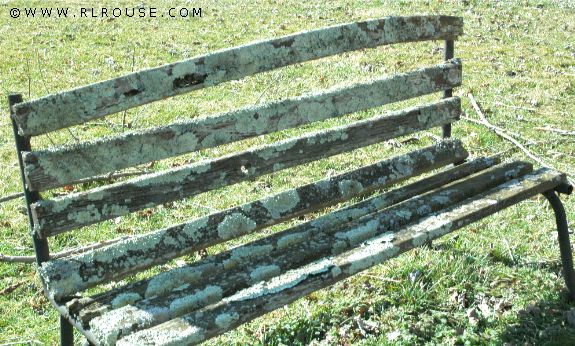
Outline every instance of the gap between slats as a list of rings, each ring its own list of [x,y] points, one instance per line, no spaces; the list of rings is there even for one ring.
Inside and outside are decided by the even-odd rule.
[[[351,276],[423,244],[429,240],[433,240],[537,194],[553,188],[566,180],[565,175],[548,169],[542,169],[502,184],[485,192],[426,217],[395,232],[386,232],[368,240],[365,244],[345,253],[326,257],[307,266],[290,271],[284,274],[241,291],[214,304],[120,339],[118,345],[140,344],[146,342],[150,344],[162,345],[172,342],[183,342],[187,344],[196,344],[223,333],[266,313],[288,304],[303,296]],[[383,221],[379,214],[373,214],[374,220]]]
[[[48,292],[57,299],[111,279],[117,280],[130,273],[156,265],[190,252],[200,250],[214,245],[296,217],[384,187],[390,186],[433,169],[464,160],[468,155],[459,141],[447,141],[440,144],[389,159],[329,178],[286,191],[255,201],[181,224],[116,243],[110,246],[72,257],[57,259],[44,263],[40,269],[45,282],[49,283]]]
[[[42,200],[32,205],[32,211],[35,223],[35,230],[41,237],[52,236],[68,230],[124,215],[160,204],[193,196],[198,194],[281,170],[377,143],[390,139],[449,123],[458,119],[460,114],[460,99],[455,97],[429,104],[412,108],[334,128],[286,140],[240,153],[156,173],[80,193],[73,194],[51,200]]]
[[[347,223],[358,217],[371,213],[379,209],[384,209],[416,196],[420,195],[493,166],[499,163],[499,157],[489,157],[476,159],[453,167],[406,185],[367,199],[361,202],[318,217],[307,224],[311,228],[331,228],[341,223]],[[180,286],[202,268],[212,268],[218,263],[229,261],[234,252],[234,250],[208,257],[188,266],[175,269],[159,274],[155,277],[136,282],[92,297],[76,298],[70,300],[67,304],[69,312],[85,324],[94,316],[106,311],[113,306],[112,301],[122,301],[121,297],[130,296],[148,297],[164,295]],[[247,252],[241,249],[247,249],[262,245],[265,240],[245,244],[236,249],[234,253]],[[273,239],[280,239],[292,232],[308,227],[304,224],[290,230],[284,231],[275,235]],[[303,240],[296,237],[291,237],[292,245]],[[83,260],[74,256],[70,261]],[[291,243],[282,241],[280,243]]]
[[[451,168],[396,189],[384,193],[380,196],[373,197],[351,206],[345,207],[334,212],[320,216],[309,223],[310,227],[318,228],[333,227],[337,224],[348,222],[366,213],[370,213],[378,209],[383,209],[413,197],[417,196],[493,166],[499,162],[499,157],[489,157],[476,159]],[[133,283],[92,297],[73,298],[66,305],[72,315],[85,325],[93,317],[110,309],[115,301],[122,301],[121,297],[144,297],[154,295],[164,295],[184,283],[186,279],[190,277],[187,273],[191,274],[202,268],[213,267],[216,263],[228,260],[230,253],[226,252],[206,258],[189,266],[170,270],[154,277]],[[287,232],[282,232],[275,237],[283,237]],[[251,245],[259,245],[258,241]],[[291,237],[297,242],[297,237]],[[240,249],[247,245],[243,245]]]
[[[461,85],[462,69],[461,62],[456,59],[451,61],[417,70],[343,88],[330,89],[323,92],[237,110],[213,116],[173,124],[139,132],[135,132],[69,146],[57,147],[23,154],[27,182],[30,189],[39,191],[71,184],[81,179],[183,154],[281,130],[287,129],[408,99],[455,87]]]
[[[278,236],[273,236],[255,243],[263,243],[271,248],[267,254],[252,255],[241,259],[233,265],[228,264],[233,260],[222,260],[217,268],[209,268],[208,274],[194,280],[189,277],[187,282],[179,282],[179,287],[166,296],[160,295],[149,295],[146,299],[127,304],[91,320],[90,325],[93,334],[105,340],[115,335],[117,331],[136,330],[150,327],[176,317],[180,315],[216,302],[241,290],[268,280],[289,270],[295,269],[327,256],[339,254],[359,246],[368,239],[404,226],[419,219],[507,181],[530,172],[533,168],[529,163],[515,162],[493,167],[469,177],[384,209],[376,208],[371,212],[367,211],[360,213],[350,222],[334,222],[329,226],[325,225],[310,227],[311,222],[293,228]],[[284,245],[282,240],[286,238],[295,239],[288,245]],[[115,328],[108,328],[107,321],[114,321]],[[354,206],[356,210],[365,211],[362,207]],[[376,196],[372,200],[376,200],[382,196]]]
[[[370,48],[393,43],[428,40],[455,39],[462,34],[463,21],[461,17],[441,16],[415,16],[411,17],[390,17],[340,25],[291,35],[275,39],[257,42],[224,50],[147,70],[141,71],[19,104],[14,106],[15,119],[23,136],[34,136],[64,128],[155,101],[251,75],[281,67],[364,48]]]

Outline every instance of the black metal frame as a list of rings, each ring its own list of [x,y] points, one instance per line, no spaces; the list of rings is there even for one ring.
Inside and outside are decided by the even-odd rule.
[[[559,244],[565,282],[567,290],[568,299],[575,303],[575,271],[573,267],[573,260],[569,235],[568,224],[564,207],[558,196],[558,193],[571,194],[573,190],[573,186],[566,184],[561,184],[553,190],[546,191],[543,194],[550,204],[554,211],[557,227]],[[454,58],[454,40],[445,40],[444,45],[444,61]],[[445,140],[451,137],[452,129],[451,123],[442,126],[442,135]],[[448,98],[453,96],[453,89],[446,89],[443,94],[443,98]],[[431,246],[433,242],[429,241],[426,245]]]
[[[41,199],[40,194],[36,191],[30,191],[27,186],[24,173],[23,159],[21,153],[27,151],[31,151],[30,138],[20,135],[14,118],[13,107],[15,104],[23,102],[22,94],[10,94],[8,98],[8,102],[10,110],[10,115],[16,146],[22,184],[23,186],[28,218],[29,219],[30,229],[32,232],[33,244],[36,256],[37,266],[50,259],[48,240],[44,238],[40,238],[34,230],[34,222],[31,211],[31,205]],[[65,317],[60,316],[60,341],[61,345],[74,345],[74,340],[73,327]]]
[[[573,262],[571,246],[569,236],[569,232],[566,214],[563,204],[558,196],[558,193],[571,194],[573,190],[572,186],[567,184],[563,184],[558,186],[555,190],[550,190],[543,193],[554,211],[557,226],[558,238],[563,270],[563,274],[567,290],[568,300],[575,303],[575,272],[573,266]]]
[[[444,60],[446,61],[451,59],[454,58],[454,40],[446,40],[444,44]],[[450,138],[451,136],[451,123],[449,123],[442,126],[442,134],[444,139]],[[443,94],[443,98],[448,98],[452,97],[453,93],[453,89],[446,89]]]
[[[546,191],[543,194],[550,204],[554,211],[557,226],[558,238],[563,269],[563,273],[569,301],[575,302],[575,271],[573,267],[573,260],[569,235],[568,225],[564,207],[557,193],[571,194],[573,190],[573,186],[566,184],[562,184],[552,190]],[[28,217],[35,251],[37,264],[40,265],[45,261],[49,260],[49,248],[47,239],[41,238],[34,231],[34,222],[30,208],[31,204],[38,201],[42,198],[39,193],[28,189],[25,178],[23,160],[21,152],[26,151],[31,151],[30,138],[20,135],[13,115],[13,106],[23,101],[21,94],[11,94],[8,98],[13,129],[16,146],[21,178],[23,185]],[[60,341],[61,345],[74,345],[73,325],[62,315],[60,315]],[[446,40],[444,44],[444,60],[448,60],[454,58],[454,40]],[[446,139],[451,137],[452,128],[450,123],[442,126],[442,136]],[[446,89],[443,94],[443,98],[448,98],[453,96],[453,89]],[[56,301],[52,303],[58,305]]]

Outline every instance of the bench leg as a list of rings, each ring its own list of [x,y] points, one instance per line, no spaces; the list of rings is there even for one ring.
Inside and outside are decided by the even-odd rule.
[[[568,290],[568,297],[570,301],[575,301],[575,273],[573,267],[573,261],[570,241],[569,239],[568,226],[564,207],[561,201],[555,192],[551,190],[544,193],[543,194],[549,202],[554,210],[557,227],[559,244],[563,268],[563,273],[567,290]]]
[[[73,346],[74,344],[74,340],[73,327],[64,317],[60,316],[60,342],[62,346]]]

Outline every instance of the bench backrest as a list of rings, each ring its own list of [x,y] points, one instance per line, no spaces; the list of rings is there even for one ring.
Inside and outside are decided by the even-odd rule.
[[[12,117],[18,132],[17,139],[37,249],[46,246],[45,239],[50,236],[232,184],[418,131],[449,124],[461,114],[459,98],[451,98],[334,128],[289,139],[218,158],[207,160],[48,200],[40,200],[39,192],[75,183],[83,179],[146,163],[336,117],[407,99],[450,89],[461,84],[462,64],[456,59],[410,72],[279,101],[157,127],[76,144],[33,151],[30,147],[30,137],[69,127],[158,100],[281,67],[350,51],[395,43],[428,40],[446,40],[450,42],[462,34],[462,18],[447,16],[418,16],[414,17],[389,17],[310,31],[224,50],[183,61],[135,73],[26,102],[12,98]],[[47,260],[48,254],[39,255],[39,262]]]

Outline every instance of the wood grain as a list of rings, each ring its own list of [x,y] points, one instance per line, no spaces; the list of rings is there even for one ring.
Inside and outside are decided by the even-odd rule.
[[[102,300],[82,310],[83,323],[94,326],[107,320],[110,315],[124,315],[116,330],[135,330],[149,327],[175,317],[184,310],[189,311],[203,307],[214,302],[198,301],[191,298],[213,286],[221,289],[221,297],[228,297],[245,288],[332,254],[338,254],[359,246],[365,241],[375,236],[404,226],[419,219],[463,200],[488,189],[529,172],[533,168],[529,164],[517,162],[497,166],[452,184],[445,185],[438,189],[415,197],[389,207],[385,204],[378,204],[385,195],[379,195],[369,200],[347,208],[349,220],[337,217],[337,221],[332,219],[343,210],[325,215],[321,221],[316,220],[302,224],[264,239],[246,244],[245,249],[256,246],[269,247],[268,251],[244,257],[239,261],[234,261],[234,253],[238,253],[241,248],[235,248],[227,257],[219,253],[216,267],[206,267],[204,263],[192,264],[188,268],[199,274],[194,278],[183,276],[177,282],[178,288],[162,274],[159,279],[167,285],[162,294],[146,292],[124,291],[123,294],[142,297],[125,307],[118,307],[111,303],[104,305]],[[173,301],[189,300],[192,304],[174,309]],[[140,311],[150,316],[144,321],[138,321],[139,314],[135,311]],[[351,209],[357,214],[349,219]],[[292,240],[288,245],[285,241],[286,237]],[[374,212],[376,217],[380,222],[374,221]],[[129,309],[133,313],[126,313]]]
[[[537,194],[550,189],[565,181],[565,175],[548,169],[541,169],[532,173],[502,184],[487,191],[429,215],[407,226],[377,235],[349,251],[324,257],[309,264],[254,285],[209,305],[155,326],[126,336],[118,341],[118,345],[144,344],[165,345],[173,343],[197,344],[232,329],[257,317],[286,305],[305,295],[331,285],[425,243],[438,238]],[[385,213],[375,214],[371,219],[385,223]],[[91,330],[98,335],[99,330]]]
[[[388,159],[351,171],[286,191],[184,223],[138,236],[119,242],[112,246],[43,264],[41,271],[44,278],[51,283],[49,290],[55,298],[60,298],[110,280],[118,280],[130,273],[163,263],[174,258],[238,237],[304,214],[389,186],[439,167],[463,160],[468,155],[459,141],[447,141],[440,144]],[[269,206],[282,202],[284,206],[280,211]]]
[[[411,198],[425,193],[493,166],[499,163],[499,157],[489,157],[485,158],[478,158],[442,171],[438,173],[384,193],[379,196],[373,197],[351,206],[345,207],[328,214],[320,216],[309,224],[315,227],[332,227],[341,222],[348,222],[355,217],[362,217],[362,213],[358,214],[358,210],[367,213],[386,208]],[[174,282],[178,280],[168,280],[172,277],[185,277],[184,272],[196,271],[200,268],[214,267],[217,263],[229,259],[230,254],[223,253],[205,258],[191,265],[167,271],[156,276],[110,290],[92,297],[84,297],[71,299],[67,304],[67,309],[74,316],[86,324],[94,315],[95,311],[102,310],[107,312],[108,307],[114,299],[127,293],[134,293],[144,297],[152,281],[164,281],[164,289],[168,292],[174,289],[167,282]],[[52,283],[60,280],[57,276],[58,270],[52,269],[42,270]],[[74,269],[70,260],[57,265],[62,267],[62,271],[70,272],[79,270]],[[68,259],[79,260],[77,256]],[[52,266],[53,261],[45,266]],[[247,245],[243,245],[239,248],[246,248]],[[253,243],[250,245],[258,245],[259,243]],[[101,277],[107,275],[102,272]]]
[[[286,140],[240,153],[196,163],[75,194],[51,200],[42,200],[31,206],[35,222],[35,230],[42,237],[51,236],[75,228],[124,215],[139,210],[152,207],[164,203],[184,198],[290,167],[295,166],[397,137],[452,122],[459,118],[461,101],[457,98],[450,98],[430,104],[395,112],[390,115],[379,116],[347,125]]]
[[[114,171],[157,160],[163,159],[252,137],[319,121],[451,88],[461,84],[462,66],[458,59],[449,62],[372,81],[261,105],[249,107],[212,116],[180,122],[143,131],[129,133],[97,140],[32,152],[24,153],[25,172],[28,185],[31,189],[40,191],[70,184],[85,178]]]

